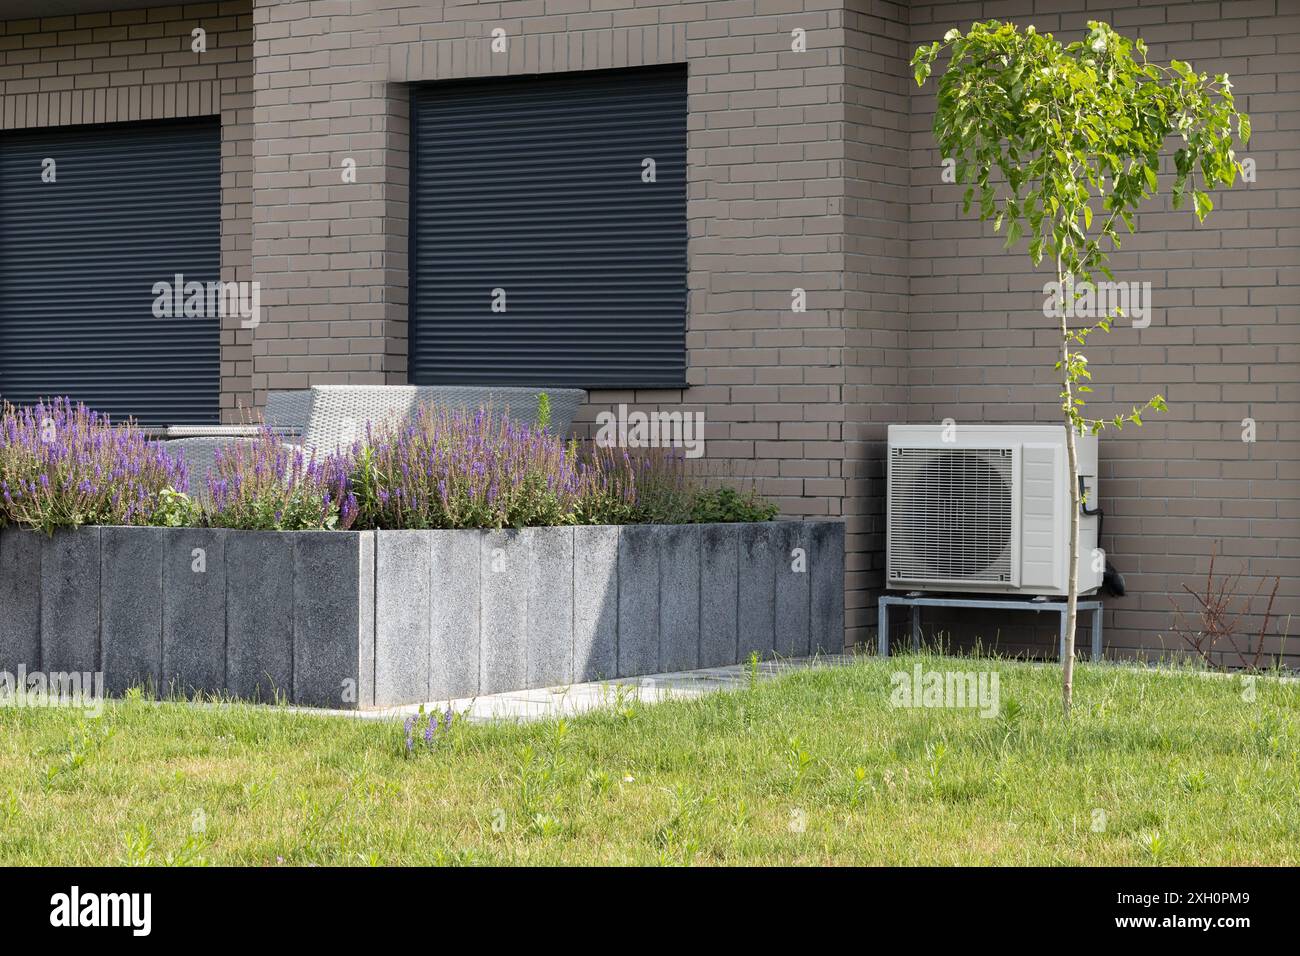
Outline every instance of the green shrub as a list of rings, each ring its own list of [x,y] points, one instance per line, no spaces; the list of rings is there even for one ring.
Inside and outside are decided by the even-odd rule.
[[[695,493],[689,520],[694,523],[762,522],[774,520],[780,511],[776,506],[762,499],[753,490],[743,493],[733,487],[723,486],[711,489],[700,489]]]

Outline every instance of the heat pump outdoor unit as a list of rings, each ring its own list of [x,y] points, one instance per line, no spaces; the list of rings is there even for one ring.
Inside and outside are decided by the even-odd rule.
[[[1070,502],[1065,426],[948,424],[944,425],[891,425],[888,431],[887,586],[895,590],[1064,596],[1068,591],[1068,557]],[[1102,584],[1104,561],[1098,549],[1097,437],[1077,436],[1079,471],[1086,496],[1080,526],[1078,581],[1080,594],[1092,593]]]

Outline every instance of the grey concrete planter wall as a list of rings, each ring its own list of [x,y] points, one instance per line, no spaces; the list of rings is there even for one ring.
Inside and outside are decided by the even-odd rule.
[[[0,531],[0,671],[103,671],[105,690],[117,694],[135,686],[163,694],[221,693],[253,700],[283,699],[311,706],[350,708],[372,705],[374,694],[374,534],[341,532],[241,532],[218,529],[91,527],[45,536],[11,527]]]
[[[117,694],[134,685],[165,693],[221,693],[254,700],[284,699],[302,705],[347,708],[379,707],[742,662],[754,651],[765,657],[841,651],[844,625],[844,529],[838,522],[776,522],[767,524],[542,528],[500,531],[244,532],[215,529],[86,528],[46,537],[18,529],[0,530],[0,670],[104,671],[107,690]]]

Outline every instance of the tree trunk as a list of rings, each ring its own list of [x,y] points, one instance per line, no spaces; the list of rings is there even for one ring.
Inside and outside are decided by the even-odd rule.
[[[1081,502],[1078,481],[1078,464],[1075,426],[1073,420],[1073,392],[1070,368],[1070,342],[1068,322],[1068,309],[1064,307],[1066,295],[1073,297],[1073,288],[1066,292],[1066,276],[1062,274],[1060,261],[1058,258],[1058,276],[1062,290],[1061,329],[1062,336],[1063,410],[1067,432],[1068,479],[1071,503],[1068,568],[1068,593],[1064,640],[1061,652],[1063,705],[1065,717],[1069,718],[1071,714],[1078,588],[1078,558]]]
[[[1072,698],[1078,589],[1078,573],[1081,499],[1078,483],[1078,465],[1076,443],[1076,431],[1073,423],[1067,420],[1067,446],[1071,509],[1070,523],[1068,591],[1064,647],[1062,651],[1063,686],[1063,707],[1066,718],[1070,718]]]

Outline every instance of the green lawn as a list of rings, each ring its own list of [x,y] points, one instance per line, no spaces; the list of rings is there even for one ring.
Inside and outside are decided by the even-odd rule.
[[[406,757],[401,724],[318,717],[237,705],[206,708],[131,700],[111,705],[97,721],[68,711],[0,709],[0,863],[425,864],[429,863],[780,864],[1291,864],[1300,863],[1300,685],[1259,679],[1251,701],[1241,679],[1081,665],[1077,672],[1075,720],[1069,729],[1061,721],[1056,667],[964,658],[902,657],[787,675],[738,692],[652,706],[621,703],[563,724],[458,725],[435,752]],[[891,708],[890,674],[918,663],[937,670],[997,670],[1003,716],[984,720],[975,710]]]

